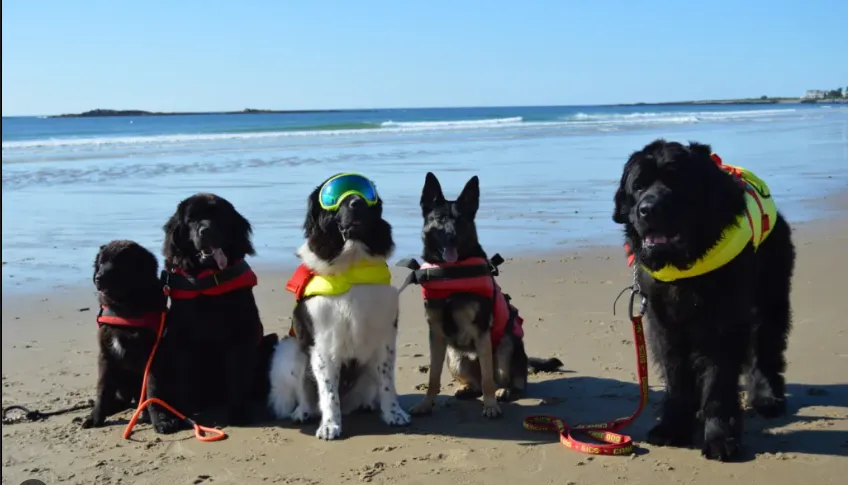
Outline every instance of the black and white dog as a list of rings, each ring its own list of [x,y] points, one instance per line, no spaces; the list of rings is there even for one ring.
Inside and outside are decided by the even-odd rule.
[[[399,300],[398,292],[391,284],[387,261],[394,249],[391,226],[382,217],[382,203],[372,183],[365,177],[355,174],[339,174],[322,183],[310,194],[304,229],[307,240],[297,252],[302,263],[286,288],[296,294],[298,302],[293,312],[291,337],[282,340],[276,347],[270,370],[269,407],[277,417],[303,421],[319,414],[322,420],[315,436],[329,440],[338,438],[342,431],[341,415],[359,409],[379,409],[384,422],[390,425],[408,425],[411,417],[398,404],[395,383],[396,341]]]

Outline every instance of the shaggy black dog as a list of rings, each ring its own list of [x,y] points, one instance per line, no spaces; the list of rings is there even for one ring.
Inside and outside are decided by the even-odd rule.
[[[663,282],[650,274],[662,268],[689,269],[722,240],[726,230],[747,229],[745,188],[712,158],[710,146],[696,143],[682,144],[657,140],[631,155],[625,166],[615,198],[614,222],[625,225],[625,238],[635,257],[636,279],[647,298],[648,337],[652,352],[662,368],[667,390],[658,424],[649,432],[647,442],[657,445],[691,446],[699,418],[704,424],[702,454],[710,459],[729,460],[738,454],[743,424],[738,391],[739,376],[744,372],[748,403],[761,415],[772,418],[785,412],[784,358],[791,317],[789,296],[795,256],[790,227],[780,214],[769,222],[772,232],[756,249],[750,241],[732,261],[706,274]]]
[[[99,344],[97,394],[94,408],[82,424],[83,428],[103,426],[107,417],[137,404],[144,370],[155,341],[162,314],[167,303],[158,274],[158,262],[152,253],[133,241],[116,240],[101,246],[94,262],[93,280],[101,309],[97,319]]]
[[[252,231],[249,221],[237,211],[230,202],[214,194],[197,194],[180,202],[175,212],[164,226],[165,238],[163,249],[166,267],[165,281],[170,289],[171,305],[167,320],[167,333],[160,348],[167,353],[168,358],[156,359],[154,368],[169,372],[175,378],[165,386],[157,379],[150,379],[148,395],[159,397],[186,414],[197,412],[218,403],[226,406],[228,423],[232,425],[244,424],[252,420],[250,407],[257,392],[257,368],[260,364],[259,344],[264,332],[252,289],[257,283],[256,276],[244,260],[246,256],[256,254],[251,241]],[[151,416],[156,432],[169,433],[181,428],[182,424],[165,410],[156,406]]]

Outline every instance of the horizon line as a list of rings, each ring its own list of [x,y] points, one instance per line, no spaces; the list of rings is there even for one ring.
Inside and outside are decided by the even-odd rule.
[[[586,107],[647,106],[701,104],[720,103],[729,104],[749,102],[751,104],[768,104],[756,101],[778,100],[799,100],[803,98],[796,96],[770,96],[766,100],[762,100],[758,97],[752,98],[734,98],[695,100],[639,102],[589,104],[545,104],[485,105],[481,106],[469,105],[443,106],[393,107],[349,108],[332,108],[316,109],[312,108],[294,109],[246,108],[239,110],[180,111],[151,111],[134,108],[125,109],[105,108],[94,108],[76,113],[42,114],[28,114],[2,115],[2,118],[45,117],[54,117],[71,114],[78,114],[98,110],[121,111],[144,111],[152,113],[184,113],[188,115],[197,114],[233,114],[248,110],[258,110],[260,114],[272,114],[260,112],[265,111],[291,112],[293,114],[308,112],[318,113],[325,112],[346,112],[369,111],[444,109],[461,109],[482,108],[486,109],[509,108],[538,108],[571,107],[575,108]]]

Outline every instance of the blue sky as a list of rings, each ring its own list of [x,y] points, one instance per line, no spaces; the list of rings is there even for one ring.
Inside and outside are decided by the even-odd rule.
[[[120,2],[112,0],[3,0],[2,5],[2,115],[49,114],[104,108],[168,111],[238,110],[248,107],[274,109],[595,104],[802,94],[805,89],[848,86],[848,3],[830,0],[611,1],[594,0],[380,1],[181,0]]]

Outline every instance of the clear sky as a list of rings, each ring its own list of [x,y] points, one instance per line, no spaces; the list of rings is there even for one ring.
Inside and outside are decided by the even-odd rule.
[[[102,108],[168,111],[239,110],[245,108],[277,109],[595,104],[803,94],[804,90],[848,86],[848,2],[836,0],[713,0],[709,1],[559,0],[383,0],[291,0],[139,0],[3,0],[2,5],[2,115],[51,114]]]

